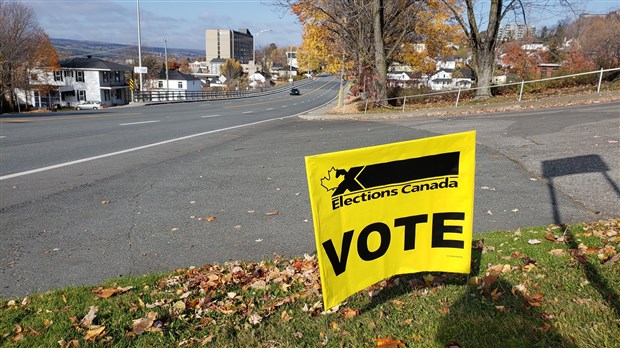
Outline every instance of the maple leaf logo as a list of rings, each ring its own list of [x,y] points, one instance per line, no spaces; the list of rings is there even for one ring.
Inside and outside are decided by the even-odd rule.
[[[326,177],[322,178],[321,181],[321,186],[325,188],[327,191],[331,191],[336,189],[344,179],[344,176],[339,179],[338,179],[336,174],[337,172],[337,168],[336,170],[333,166],[328,172]]]

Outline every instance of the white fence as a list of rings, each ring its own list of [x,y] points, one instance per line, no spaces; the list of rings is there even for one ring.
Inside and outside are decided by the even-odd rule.
[[[613,68],[611,69],[602,69],[595,71],[566,75],[535,80],[531,80],[512,83],[500,84],[490,86],[493,88],[519,85],[520,87],[517,100],[521,102],[525,85],[530,84],[547,81],[554,80],[572,78],[579,76],[595,74],[599,74],[597,86],[597,92],[599,94],[604,72],[620,71],[620,68]],[[397,97],[379,100],[375,101],[383,101],[402,100],[402,112],[404,112],[407,104],[407,99],[411,100],[417,98],[447,94],[456,94],[456,98],[454,107],[458,107],[461,95],[462,92],[469,91],[473,91],[478,89],[482,89],[482,87],[476,87],[472,88],[462,89],[430,93],[406,96]],[[364,113],[367,114],[369,101],[368,98],[365,102]]]

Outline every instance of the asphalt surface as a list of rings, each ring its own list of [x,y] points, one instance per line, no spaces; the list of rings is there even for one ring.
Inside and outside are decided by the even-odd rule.
[[[616,102],[535,111],[495,113],[489,115],[386,117],[324,115],[327,107],[304,113],[303,117],[273,116],[274,108],[259,119],[246,120],[241,107],[227,117],[238,121],[222,124],[224,117],[202,118],[210,115],[196,103],[171,106],[149,106],[121,109],[114,124],[145,122],[155,115],[160,122],[140,123],[131,133],[99,122],[106,117],[74,119],[83,135],[71,137],[59,122],[53,142],[37,141],[45,131],[21,129],[20,144],[7,145],[13,133],[1,122],[0,151],[3,177],[45,166],[153,143],[162,144],[115,155],[0,180],[0,297],[18,296],[73,285],[95,285],[112,277],[168,271],[177,268],[231,260],[257,260],[274,255],[293,256],[316,252],[303,156],[475,129],[477,133],[477,165],[474,230],[479,233],[541,225],[595,220],[620,215],[620,104]],[[101,132],[95,146],[89,147],[88,132]],[[45,156],[24,154],[19,147],[31,151],[44,148]],[[162,126],[164,115],[175,115],[174,122]],[[332,87],[321,102],[332,100],[336,93]],[[51,129],[61,119],[44,121]],[[81,147],[71,144],[83,139]],[[12,163],[10,169],[4,170],[5,163]]]

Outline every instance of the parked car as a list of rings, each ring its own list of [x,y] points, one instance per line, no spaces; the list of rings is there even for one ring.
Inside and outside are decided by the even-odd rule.
[[[290,95],[300,95],[300,90],[297,88],[292,88],[290,92]]]
[[[95,110],[101,108],[101,103],[98,101],[81,101],[76,107],[77,110]]]

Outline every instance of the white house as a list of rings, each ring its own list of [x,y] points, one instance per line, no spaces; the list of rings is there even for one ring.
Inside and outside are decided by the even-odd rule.
[[[461,88],[470,88],[472,84],[472,71],[469,69],[461,69],[457,70],[447,69],[442,69],[437,71],[430,77],[429,82],[429,86],[431,89],[436,91],[449,90]]]
[[[150,90],[160,92],[160,99],[183,99],[189,96],[193,93],[200,92],[202,91],[202,84],[200,78],[189,74],[182,73],[177,70],[170,70],[167,77],[165,71],[162,71],[158,77],[158,79],[151,82]]]
[[[253,73],[248,78],[250,82],[250,87],[255,88],[261,88],[265,86],[265,81],[266,81],[265,77],[261,74],[257,72]]]
[[[111,106],[128,104],[131,98],[131,92],[124,74],[132,70],[127,66],[89,56],[85,57],[65,59],[59,62],[60,69],[47,73],[40,70],[31,70],[30,83],[33,87],[31,92],[19,91],[20,99],[27,100],[29,104],[35,107],[49,107],[54,105],[71,106],[85,100],[100,101],[102,105]]]
[[[393,87],[399,87],[403,88],[410,87],[419,88],[427,84],[428,76],[424,74],[417,72],[394,71],[388,73],[388,86]]]

